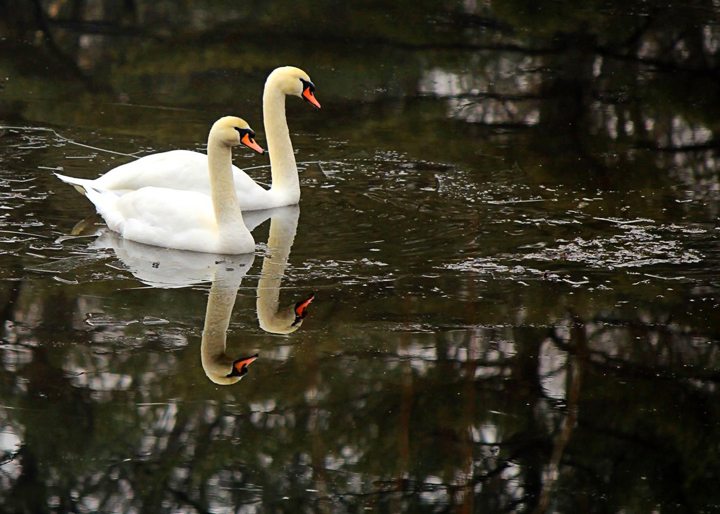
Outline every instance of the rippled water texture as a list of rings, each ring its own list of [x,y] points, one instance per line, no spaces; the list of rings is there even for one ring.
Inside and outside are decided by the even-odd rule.
[[[0,511],[9,513],[364,512],[551,512],[720,512],[720,417],[718,164],[720,31],[717,2],[398,2],[251,2],[44,1],[0,3],[0,423]],[[88,201],[52,173],[91,178],[142,155],[177,148],[203,150],[209,125],[222,114],[247,118],[264,144],[260,98],[266,74],[284,63],[302,67],[313,77],[322,111],[288,97],[287,111],[303,191],[300,206],[253,213],[245,218],[258,244],[255,254],[231,257],[171,251],[122,240],[107,230]],[[234,161],[260,182],[269,182],[268,160],[236,148]],[[228,374],[249,361],[241,379]],[[311,299],[304,319],[296,310]]]

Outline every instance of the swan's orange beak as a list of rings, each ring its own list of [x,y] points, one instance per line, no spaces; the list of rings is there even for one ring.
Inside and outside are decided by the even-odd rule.
[[[309,84],[303,90],[302,94],[303,98],[314,106],[319,109],[322,107],[314,95],[314,92]]]
[[[260,355],[256,354],[251,356],[238,359],[233,362],[233,368],[231,372],[228,376],[244,376],[248,371],[249,365],[253,363]]]
[[[241,143],[251,149],[261,154],[265,154],[265,150],[251,137],[249,133],[246,133],[241,139]]]
[[[295,313],[297,318],[304,319],[307,315],[307,309],[310,304],[314,299],[314,294],[311,294],[308,298],[302,301],[297,303],[295,307]]]

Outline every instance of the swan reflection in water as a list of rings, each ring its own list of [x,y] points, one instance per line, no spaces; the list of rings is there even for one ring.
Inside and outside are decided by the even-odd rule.
[[[253,264],[255,254],[231,255],[220,255],[174,250],[140,244],[122,238],[110,231],[104,231],[92,246],[96,248],[111,248],[131,273],[142,282],[155,288],[180,288],[211,281],[201,342],[201,363],[206,374],[211,381],[220,385],[236,384],[247,373],[250,365],[258,358],[258,353],[234,358],[227,353],[227,333],[238,290],[244,277]],[[280,287],[297,229],[299,214],[299,206],[290,206],[281,208],[245,213],[246,223],[251,231],[270,217],[268,253],[263,259],[261,275],[258,283],[256,308],[260,327],[267,332],[275,334],[289,334],[299,329],[315,296],[311,295],[280,308]]]

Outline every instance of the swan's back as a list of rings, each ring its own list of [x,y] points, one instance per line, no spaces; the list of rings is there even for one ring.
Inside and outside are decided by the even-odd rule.
[[[111,191],[116,194],[125,194],[146,187],[156,187],[198,192],[206,195],[210,194],[207,154],[185,150],[173,150],[143,157],[135,161],[129,162],[113,169],[89,183],[93,188],[103,191]],[[256,183],[243,171],[233,164],[232,169],[237,196],[242,210],[251,210],[263,208],[269,201],[270,192]]]
[[[210,194],[210,189],[206,155],[198,152],[183,150],[175,150],[149,155],[114,168],[95,180],[93,185],[97,189],[119,193],[124,193],[138,190],[144,187],[163,187],[181,190],[190,190]],[[234,171],[240,171],[237,167],[233,166]]]

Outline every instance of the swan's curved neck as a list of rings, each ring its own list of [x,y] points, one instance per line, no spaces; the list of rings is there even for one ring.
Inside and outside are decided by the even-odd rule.
[[[211,134],[208,141],[208,161],[211,196],[213,204],[216,220],[221,237],[226,233],[230,234],[238,229],[240,225],[244,226],[241,210],[236,196],[232,171],[232,151],[230,147],[214,139]]]
[[[263,96],[263,118],[271,167],[271,175],[272,179],[271,190],[290,197],[296,204],[300,196],[300,188],[296,162],[286,119],[285,106],[285,94],[275,87],[271,81],[265,84]]]

